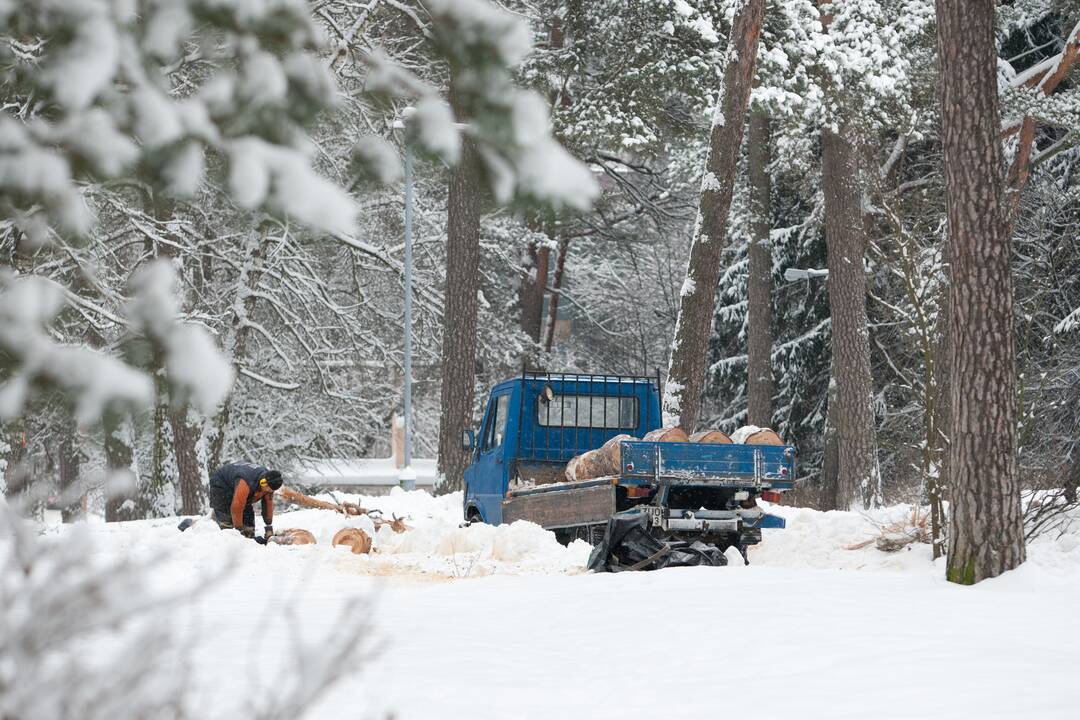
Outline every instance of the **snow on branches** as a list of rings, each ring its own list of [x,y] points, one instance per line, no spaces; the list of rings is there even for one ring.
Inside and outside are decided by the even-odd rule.
[[[110,0],[83,0],[74,3],[54,1],[0,6],[0,59],[11,68],[0,138],[0,202],[35,240],[45,241],[47,226],[66,233],[85,234],[91,219],[77,189],[82,182],[102,182],[134,173],[176,195],[189,195],[197,189],[207,168],[206,152],[214,153],[228,164],[232,190],[241,204],[293,215],[312,226],[329,231],[350,231],[356,206],[344,191],[321,180],[312,169],[305,127],[320,110],[335,104],[334,82],[323,66],[307,53],[322,44],[305,2],[294,0],[255,3],[196,0],[135,4]],[[197,70],[185,74],[183,85],[172,80],[180,69]]]

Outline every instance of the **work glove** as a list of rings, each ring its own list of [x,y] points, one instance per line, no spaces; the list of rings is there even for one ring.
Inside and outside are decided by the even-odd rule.
[[[255,535],[254,528],[249,526],[243,526],[238,528],[239,532],[246,538],[254,539]]]
[[[268,524],[264,526],[264,540],[267,540],[274,535],[273,526]]]
[[[265,537],[254,537],[254,540],[258,543],[256,544],[265,545],[268,543],[268,539]]]

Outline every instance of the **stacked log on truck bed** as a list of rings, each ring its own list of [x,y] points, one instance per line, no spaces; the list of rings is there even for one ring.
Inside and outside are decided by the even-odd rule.
[[[763,428],[749,435],[746,439],[744,444],[772,445],[777,446],[784,445],[783,441],[776,432],[768,428]]]
[[[619,474],[621,470],[621,442],[636,439],[626,434],[619,434],[607,441],[601,447],[576,456],[569,461],[566,468],[566,476],[569,482],[611,476]]]
[[[566,467],[566,479],[571,482],[588,480],[618,475],[621,471],[621,442],[637,440],[629,435],[621,434],[610,439],[601,447],[576,456],[569,461]],[[649,442],[688,442],[718,444],[733,444],[733,438],[718,430],[703,430],[688,436],[680,427],[659,428],[646,434],[643,440]],[[744,438],[743,444],[776,445],[784,444],[776,432],[768,428],[742,428],[736,436]]]
[[[660,428],[650,431],[644,436],[643,441],[650,442],[689,442],[690,440],[686,433],[681,428],[675,427],[669,428]]]
[[[689,442],[713,444],[732,444],[731,438],[726,434],[718,430],[702,430],[690,435]]]

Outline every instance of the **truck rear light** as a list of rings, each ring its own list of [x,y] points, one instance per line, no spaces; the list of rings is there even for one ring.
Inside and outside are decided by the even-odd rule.
[[[630,498],[639,498],[646,497],[651,493],[651,488],[646,486],[627,486],[627,496]]]
[[[761,493],[761,499],[767,502],[774,503],[779,503],[781,499],[781,493],[776,491],[766,490]]]

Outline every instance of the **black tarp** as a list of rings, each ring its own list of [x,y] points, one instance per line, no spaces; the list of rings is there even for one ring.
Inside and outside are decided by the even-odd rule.
[[[648,570],[682,566],[722,566],[728,563],[721,548],[700,541],[662,540],[652,535],[649,516],[638,507],[614,515],[609,519],[604,536],[592,552],[589,559],[588,568],[600,572],[618,572],[628,570]]]

